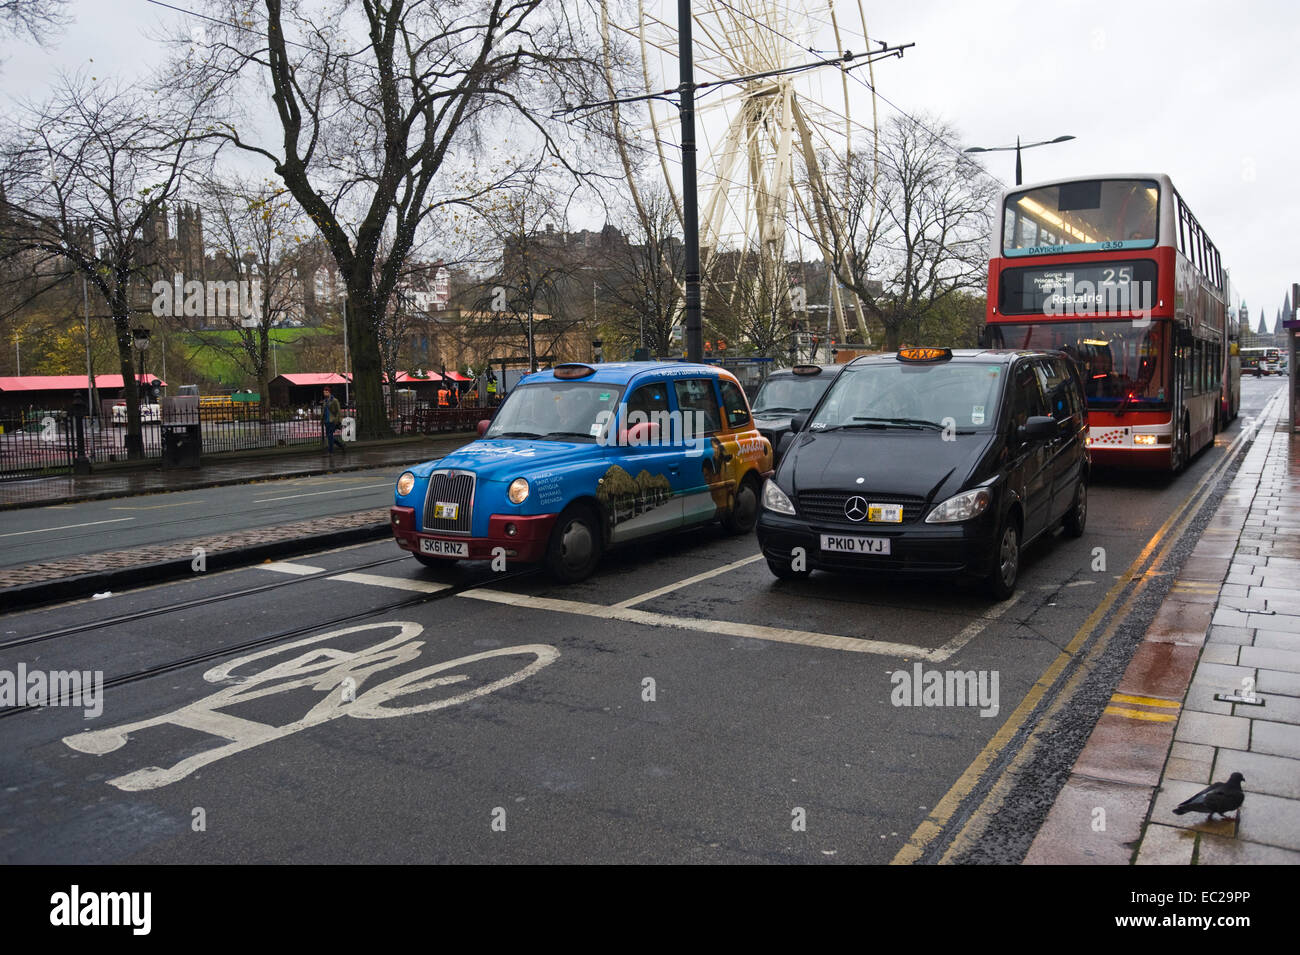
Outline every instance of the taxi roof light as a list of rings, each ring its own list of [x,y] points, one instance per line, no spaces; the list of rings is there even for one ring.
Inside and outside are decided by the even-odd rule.
[[[821,374],[823,370],[821,366],[812,364],[801,364],[793,366],[792,370],[793,374],[801,376],[813,376]]]
[[[919,347],[903,347],[898,352],[896,357],[898,361],[913,362],[931,362],[951,360],[953,356],[950,348]]]
[[[555,366],[553,370],[556,380],[573,380],[587,377],[596,373],[596,369],[588,365],[580,363],[566,363]]]

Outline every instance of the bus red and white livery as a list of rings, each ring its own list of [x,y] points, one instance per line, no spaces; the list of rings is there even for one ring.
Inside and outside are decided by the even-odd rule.
[[[1178,471],[1236,414],[1232,377],[1240,372],[1230,357],[1233,330],[1228,320],[1228,284],[1218,250],[1165,174],[1133,174],[1053,181],[1006,191],[991,253],[984,343],[990,347],[1062,350],[1075,359],[1086,385],[1092,457],[1096,464]]]

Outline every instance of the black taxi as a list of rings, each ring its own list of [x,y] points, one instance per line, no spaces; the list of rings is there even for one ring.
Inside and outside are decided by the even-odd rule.
[[[772,444],[775,460],[779,461],[781,442],[789,432],[791,420],[796,416],[808,414],[816,404],[842,366],[805,363],[771,373],[764,381],[754,400],[752,409],[754,421],[761,435]]]
[[[774,476],[765,482],[757,531],[762,551],[773,574],[782,579],[802,577],[814,569],[862,574],[893,573],[974,577],[984,582],[994,597],[1004,599],[1015,591],[1022,547],[1062,526],[1072,537],[1084,534],[1090,464],[1086,405],[1080,374],[1067,356],[1058,352],[910,348],[891,354],[862,357],[845,366],[809,416],[793,421],[794,438]]]

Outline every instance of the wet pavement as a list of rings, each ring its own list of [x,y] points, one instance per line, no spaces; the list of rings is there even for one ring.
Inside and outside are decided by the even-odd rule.
[[[143,468],[107,467],[87,476],[62,475],[0,482],[0,510],[121,497],[333,473],[390,466],[396,468],[443,455],[475,439],[473,433],[452,433],[434,438],[427,436],[352,445],[347,453],[326,454],[318,449],[255,455],[225,455],[209,459],[199,468],[162,470],[156,461]]]
[[[1294,864],[1300,861],[1300,588],[1300,435],[1291,434],[1280,399],[1262,417],[1259,433],[1204,534],[1185,563],[1025,858],[1026,863],[1085,864]],[[1244,774],[1245,803],[1236,818],[1173,813],[1173,808],[1214,781],[1225,781],[1234,771]]]
[[[390,534],[386,507],[298,520],[269,522],[266,526],[232,530],[181,539],[22,563],[0,568],[0,605],[10,609],[64,599],[84,598],[101,591],[139,586],[190,573],[201,563],[205,571],[306,552],[316,549],[381,538]],[[227,458],[192,469],[114,469],[89,475],[0,482],[0,509],[25,508],[261,482],[388,467],[396,470],[415,462],[440,457],[474,439],[472,434],[452,434],[437,438],[422,437],[351,446],[349,452],[329,455],[317,451]]]

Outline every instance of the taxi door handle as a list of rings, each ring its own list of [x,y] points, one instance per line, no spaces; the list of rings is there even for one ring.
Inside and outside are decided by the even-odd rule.
[[[674,464],[670,466],[669,470],[671,474],[675,475],[679,475],[679,465]]]

